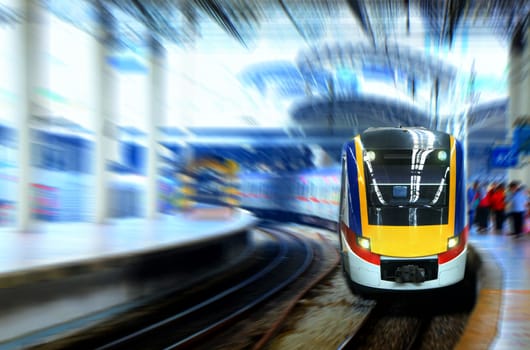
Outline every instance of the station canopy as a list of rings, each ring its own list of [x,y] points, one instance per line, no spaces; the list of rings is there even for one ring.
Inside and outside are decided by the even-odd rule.
[[[397,1],[393,0],[257,0],[253,1],[225,0],[136,1],[126,0],[43,0],[44,5],[62,19],[96,36],[100,35],[98,23],[112,23],[114,43],[124,51],[145,52],[156,43],[166,47],[170,68],[169,89],[179,93],[169,96],[170,117],[164,126],[166,131],[186,129],[191,138],[200,139],[199,129],[212,128],[274,129],[278,137],[272,143],[299,137],[309,144],[353,134],[368,126],[389,125],[421,125],[469,136],[468,145],[473,148],[473,137],[489,134],[502,139],[505,134],[508,56],[509,48],[521,45],[518,34],[528,22],[530,2],[517,0],[452,0],[442,1],[420,0]]]

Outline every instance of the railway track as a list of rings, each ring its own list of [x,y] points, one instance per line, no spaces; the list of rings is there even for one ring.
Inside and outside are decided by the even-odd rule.
[[[406,313],[397,310],[395,306],[387,302],[378,302],[351,336],[339,346],[339,350],[364,349],[394,349],[404,350],[421,349],[421,340],[423,335],[428,328],[433,316],[429,312],[421,313]]]
[[[314,256],[314,247],[308,239],[283,231],[272,228],[262,230],[273,239],[263,245],[263,249],[254,268],[237,277],[230,277],[222,283],[222,287],[214,287],[215,292],[202,292],[189,298],[176,297],[179,301],[169,303],[165,302],[152,313],[153,306],[149,312],[138,310],[133,322],[124,325],[116,324],[105,331],[102,328],[96,337],[91,331],[68,340],[35,348],[44,349],[58,348],[65,349],[83,348],[102,349],[128,349],[132,348],[153,349],[177,349],[191,347],[211,338],[214,333],[238,320],[256,306],[272,296],[299,277],[310,266]]]
[[[456,307],[450,303],[453,299],[449,298],[442,292],[434,292],[430,294],[424,294],[420,296],[406,297],[402,299],[389,297],[378,301],[348,338],[337,348],[341,350],[362,349],[416,350],[423,349],[439,350],[452,349],[457,343],[470,311],[468,308]],[[440,338],[439,334],[446,334],[445,337]]]
[[[284,310],[274,323],[269,328],[253,346],[251,350],[259,350],[265,347],[270,340],[275,336],[284,322],[295,307],[299,300],[303,298],[315,285],[321,281],[331,273],[339,263],[340,257],[338,251],[334,250],[335,255],[331,264],[327,264],[324,262],[325,258],[325,254],[323,245],[329,244],[326,238],[319,234],[318,235],[319,239],[311,242],[314,250],[314,256],[311,266],[307,269],[307,273],[296,282],[300,285],[298,294],[290,297],[290,303],[284,307]],[[284,232],[289,233],[289,231]]]

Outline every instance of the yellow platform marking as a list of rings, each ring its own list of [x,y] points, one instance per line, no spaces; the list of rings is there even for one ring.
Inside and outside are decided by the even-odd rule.
[[[530,290],[513,290],[485,289],[480,291],[477,301],[477,304],[470,317],[463,335],[455,348],[460,350],[469,349],[522,349],[530,346]]]
[[[479,293],[475,307],[469,318],[463,334],[454,350],[483,349],[488,349],[498,333],[498,325],[501,308],[503,291],[499,290],[483,289]]]

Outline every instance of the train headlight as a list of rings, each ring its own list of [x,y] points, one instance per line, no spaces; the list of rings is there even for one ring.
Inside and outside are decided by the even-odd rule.
[[[362,237],[357,237],[357,244],[361,247],[368,250],[370,249],[370,240],[368,238]]]
[[[439,151],[437,155],[438,159],[441,161],[445,161],[447,158],[447,152],[445,151]]]
[[[455,236],[457,237],[452,237],[448,239],[448,249],[454,248],[454,247],[458,245],[459,241],[459,236]]]
[[[366,159],[369,161],[374,161],[376,157],[376,155],[374,151],[370,151],[366,152]]]

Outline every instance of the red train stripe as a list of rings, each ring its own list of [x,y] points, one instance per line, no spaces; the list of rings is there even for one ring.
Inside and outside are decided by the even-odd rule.
[[[380,265],[380,256],[362,247],[357,244],[357,237],[355,233],[343,222],[341,222],[341,230],[347,242],[349,247],[351,248],[354,253],[362,259],[368,262],[376,265]]]
[[[468,229],[466,226],[460,235],[460,240],[457,246],[454,247],[446,252],[442,253],[438,255],[438,264],[443,264],[448,262],[452,260],[462,253],[467,243],[468,239]]]

